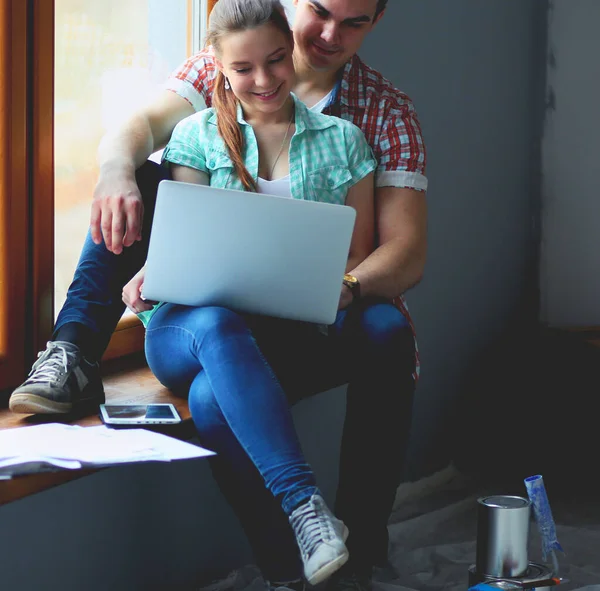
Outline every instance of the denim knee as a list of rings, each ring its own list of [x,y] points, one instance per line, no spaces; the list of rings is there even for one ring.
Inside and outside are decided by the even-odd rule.
[[[366,339],[367,343],[379,347],[384,347],[394,344],[399,334],[405,333],[409,327],[409,323],[403,314],[392,304],[386,302],[365,306],[361,314],[360,325],[361,331]]]

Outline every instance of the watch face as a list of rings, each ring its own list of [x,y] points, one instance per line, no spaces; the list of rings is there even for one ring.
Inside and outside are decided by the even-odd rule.
[[[352,284],[357,284],[358,282],[358,281],[354,276],[347,274],[345,274],[344,277],[344,281],[345,281]]]

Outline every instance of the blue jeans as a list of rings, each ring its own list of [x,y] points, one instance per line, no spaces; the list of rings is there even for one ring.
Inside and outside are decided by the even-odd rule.
[[[275,373],[290,403],[348,382],[346,411],[341,448],[339,476],[335,512],[351,530],[347,544],[351,554],[350,562],[358,571],[386,561],[388,545],[387,521],[392,508],[397,487],[403,478],[413,399],[414,344],[410,329],[401,313],[389,303],[365,300],[339,317],[330,337],[325,337],[309,325],[267,319],[262,323],[250,327],[263,355]],[[55,332],[66,323],[77,323],[88,328],[94,336],[94,345],[98,358],[104,350],[124,309],[121,299],[122,286],[141,268],[145,258],[158,182],[167,176],[167,172],[149,161],[137,171],[137,180],[144,198],[145,212],[143,234],[144,239],[116,257],[102,245],[95,245],[88,236],[65,303],[57,320]],[[213,472],[224,494],[236,512],[255,552],[257,562],[266,574],[276,567],[278,555],[289,556],[296,551],[296,544],[281,505],[264,486],[264,479],[251,461],[236,473],[232,473],[229,463],[217,457],[210,461]],[[254,491],[252,508],[238,494],[246,487]]]
[[[267,488],[280,503],[287,517],[299,505],[309,499],[316,491],[314,475],[303,457],[285,395],[271,368],[265,360],[242,315],[221,307],[190,307],[168,304],[158,309],[146,330],[146,354],[149,365],[156,377],[167,387],[175,392],[187,393],[191,413],[203,444],[228,460],[232,470],[237,471],[240,466],[250,460],[259,471]]]
[[[89,343],[88,356],[94,359],[100,359],[109,342],[113,332],[125,310],[125,305],[122,300],[122,289],[144,264],[146,259],[157,190],[159,181],[169,179],[169,171],[153,162],[148,161],[136,172],[136,180],[144,199],[144,216],[142,232],[142,240],[125,249],[121,255],[115,255],[106,249],[104,244],[96,245],[88,232],[65,302],[57,318],[54,329],[54,339],[60,328],[69,323],[77,323],[86,327],[93,336]]]
[[[369,341],[382,345],[404,327],[403,317],[389,303],[372,301],[364,309],[354,308],[338,312],[335,324],[330,327],[328,336],[322,335],[314,325],[264,317],[238,314],[221,307],[194,308],[172,305],[163,306],[152,318],[146,332],[146,354],[150,367],[159,380],[173,391],[189,397],[189,406],[201,443],[219,454],[211,462],[216,479],[244,526],[264,576],[271,580],[289,580],[302,576],[296,544],[286,519],[293,509],[316,491],[314,477],[301,452],[289,409],[289,402],[306,394],[308,383],[302,385],[302,376],[321,370],[323,378],[336,380],[333,372],[343,373],[368,352],[362,351],[355,356],[344,348],[346,340],[360,341],[357,333],[352,340],[349,332],[369,334]],[[359,481],[351,483],[355,496],[370,489],[374,482],[365,467]],[[369,499],[363,499],[368,520],[370,515]],[[285,383],[291,400],[286,399],[281,383]],[[267,353],[270,363],[266,361],[263,351]],[[360,460],[357,454],[350,462]],[[315,366],[317,356],[322,361]]]

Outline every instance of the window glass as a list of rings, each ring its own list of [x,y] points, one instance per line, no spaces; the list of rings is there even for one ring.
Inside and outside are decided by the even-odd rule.
[[[200,30],[193,21],[201,14],[202,3],[195,0],[56,0],[55,5],[55,315],[59,311],[64,301],[88,229],[91,200],[98,175],[96,156],[99,141],[108,128],[116,125],[158,92],[169,74],[199,45],[192,37]]]

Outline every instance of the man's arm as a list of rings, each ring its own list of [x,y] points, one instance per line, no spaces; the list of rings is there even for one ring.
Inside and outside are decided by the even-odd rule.
[[[361,286],[361,296],[379,296],[392,299],[419,283],[423,274],[427,250],[427,216],[426,193],[408,188],[380,187],[375,189],[375,221],[379,239],[379,247],[350,273],[359,279]]]
[[[373,250],[374,238],[374,176],[371,172],[355,185],[349,189],[345,205],[355,208],[356,216],[346,269],[349,270],[355,268],[366,259]]]
[[[131,246],[135,241],[140,239],[143,215],[143,203],[135,178],[135,170],[143,164],[152,153],[166,145],[175,126],[182,119],[194,113],[194,108],[184,99],[173,92],[165,90],[154,102],[134,115],[120,127],[106,134],[99,145],[98,156],[100,171],[98,183],[95,189],[90,222],[92,239],[98,244],[104,239],[107,249],[116,254],[120,254],[124,246]]]

